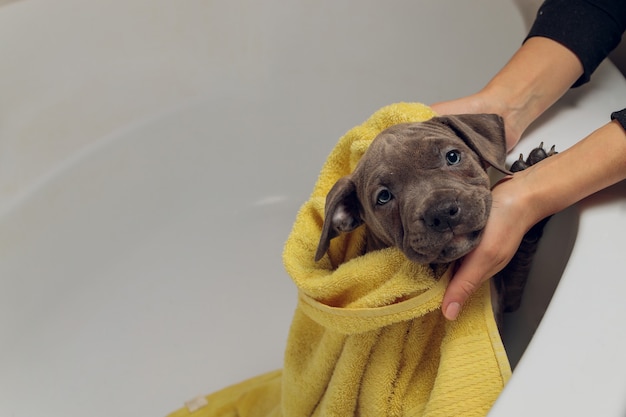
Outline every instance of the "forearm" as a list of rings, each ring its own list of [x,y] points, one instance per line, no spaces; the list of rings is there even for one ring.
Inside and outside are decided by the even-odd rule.
[[[530,208],[524,213],[527,217],[524,222],[528,228],[544,217],[555,213],[604,188],[626,179],[626,131],[614,120],[595,131],[584,139],[563,152],[553,156],[526,170],[515,174],[511,182],[527,202],[524,206]]]
[[[494,106],[491,110],[504,118],[507,129],[512,130],[513,134],[507,136],[507,149],[511,149],[517,142],[520,136],[531,123],[557,100],[561,97],[582,74],[583,68],[581,63],[574,53],[560,44],[547,38],[535,37],[527,40],[500,72],[477,94],[479,99]]]

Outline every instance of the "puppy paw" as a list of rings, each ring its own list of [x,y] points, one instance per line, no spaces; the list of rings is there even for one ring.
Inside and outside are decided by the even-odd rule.
[[[536,224],[527,232],[523,238],[517,251],[511,260],[501,272],[496,277],[503,298],[501,306],[504,312],[511,312],[515,311],[519,308],[528,276],[531,268],[533,257],[537,249],[539,241],[543,233],[544,228],[550,217],[549,216]],[[521,154],[519,159],[513,163],[510,169],[511,172],[519,172],[557,153],[553,145],[547,153],[543,148],[543,141],[537,148],[533,149],[525,160]]]
[[[543,141],[539,146],[531,151],[526,159],[523,158],[523,154],[520,154],[519,159],[512,164],[510,168],[510,172],[518,172],[524,170],[529,167],[557,153],[555,150],[554,144],[547,153],[543,147]]]

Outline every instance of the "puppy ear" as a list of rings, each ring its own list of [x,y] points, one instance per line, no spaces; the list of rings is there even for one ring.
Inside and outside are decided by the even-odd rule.
[[[506,145],[503,119],[499,115],[493,114],[463,114],[438,117],[434,118],[450,128],[461,138],[485,161],[499,171],[505,174],[512,174],[505,166],[506,152]]]
[[[319,261],[329,249],[331,239],[344,232],[349,232],[353,230],[363,223],[360,214],[360,205],[356,191],[356,185],[348,175],[338,180],[331,189],[326,198],[325,209],[325,215],[322,232],[315,257],[315,261]]]

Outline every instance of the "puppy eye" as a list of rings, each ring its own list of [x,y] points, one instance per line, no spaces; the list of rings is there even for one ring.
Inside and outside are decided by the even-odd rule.
[[[384,189],[378,192],[376,199],[376,204],[379,205],[383,205],[387,203],[392,200],[393,197],[390,191],[386,189]]]
[[[446,153],[446,161],[448,165],[455,165],[461,162],[461,155],[460,151],[457,150],[453,150]]]

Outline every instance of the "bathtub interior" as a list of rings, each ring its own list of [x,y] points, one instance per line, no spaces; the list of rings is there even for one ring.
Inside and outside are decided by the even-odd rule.
[[[511,365],[514,370],[538,327],[549,305],[571,255],[576,240],[578,229],[579,213],[577,207],[570,207],[552,217],[547,225],[535,255],[524,293],[522,304],[518,310],[504,315],[501,336]]]
[[[177,407],[179,402],[280,366],[283,348],[296,300],[295,290],[284,270],[279,255],[300,203],[307,197],[315,177],[301,179],[306,186],[290,189],[285,184],[297,170],[292,159],[276,158],[287,150],[285,143],[248,146],[260,124],[235,124],[223,109],[219,121],[205,119],[216,107],[211,99],[181,107],[124,130],[79,155],[4,213],[0,227],[4,251],[0,275],[11,278],[2,294],[0,321],[4,334],[0,391],[4,410],[15,415],[41,415],[42,408],[52,415],[79,415],[87,408],[113,411],[115,403],[132,413],[152,408],[146,402],[156,391],[169,400],[154,408],[161,413]],[[514,349],[522,351],[533,332],[554,288],[535,290],[535,285],[546,285],[545,274],[556,284],[560,271],[570,252],[555,255],[550,249],[563,230],[575,237],[576,211],[556,215],[548,229],[529,283],[528,296],[515,324],[506,326],[512,333],[504,338],[514,363]],[[227,151],[219,150],[207,139],[217,130],[232,147]],[[274,170],[258,175],[248,169],[271,160]],[[237,105],[233,117],[245,108]],[[30,400],[35,391],[38,401]]]
[[[282,353],[296,300],[295,290],[281,263],[282,248],[300,204],[308,197],[321,165],[338,138],[381,106],[393,102],[418,100],[429,103],[475,91],[504,63],[523,37],[524,28],[515,8],[507,2],[489,3],[490,13],[478,13],[476,6],[447,1],[406,2],[392,9],[375,0],[341,5],[331,1],[314,6],[277,1],[271,10],[252,2],[190,2],[174,7],[170,2],[140,0],[99,3],[23,0],[0,7],[1,54],[16,59],[0,61],[2,70],[16,75],[0,80],[14,102],[3,108],[8,122],[2,128],[0,235],[0,416],[162,415],[181,406],[185,400],[282,366]],[[574,207],[552,218],[538,252],[522,309],[508,318],[504,339],[514,365],[528,344],[576,245],[581,211]],[[555,113],[546,114],[517,149],[525,153],[541,140],[566,148],[569,140],[558,131],[565,123],[585,132],[598,123],[614,105],[596,106],[597,96],[610,95],[614,85],[599,83],[568,95]],[[455,21],[444,34],[437,31],[442,21]],[[21,39],[21,54],[5,39]],[[480,58],[468,53],[482,45]]]
[[[123,411],[122,415],[165,414],[189,398],[280,366],[285,339],[297,297],[281,264],[281,249],[303,195],[285,191],[285,169],[265,176],[247,170],[262,161],[273,160],[275,169],[282,163],[274,157],[285,151],[283,146],[247,146],[260,125],[237,124],[235,129],[224,111],[219,121],[205,120],[215,102],[211,101],[184,107],[127,130],[83,154],[4,215],[1,223],[3,254],[0,276],[11,277],[1,294],[2,360],[3,375],[0,379],[0,409],[7,415],[84,415],[85,409],[95,409],[94,416]],[[220,151],[208,139],[217,128],[234,148]],[[233,116],[245,108],[237,106]]]

